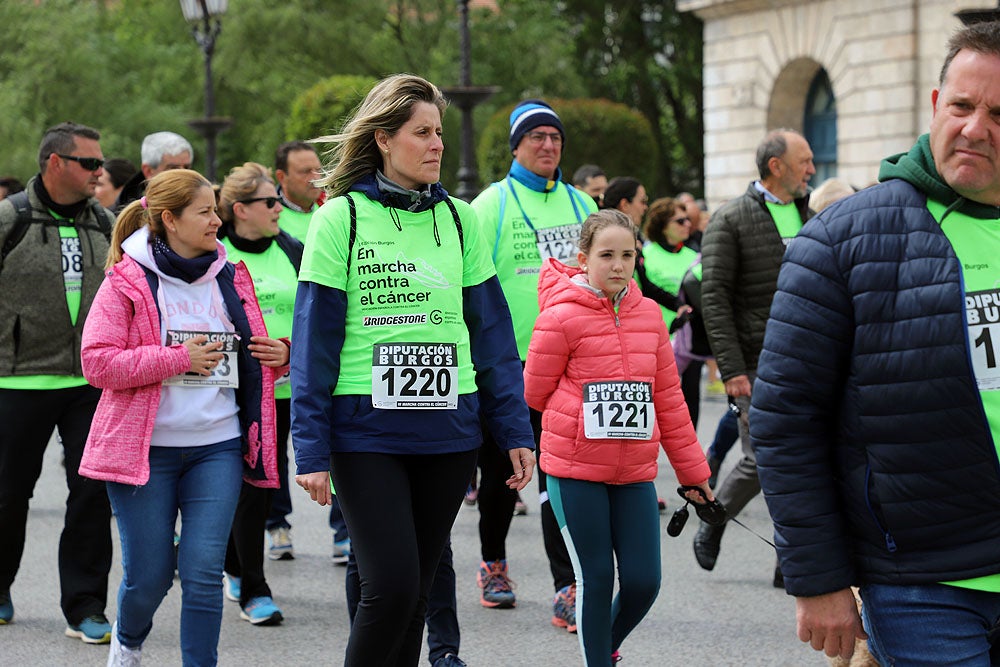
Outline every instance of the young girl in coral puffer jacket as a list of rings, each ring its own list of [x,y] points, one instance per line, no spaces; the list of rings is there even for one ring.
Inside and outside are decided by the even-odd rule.
[[[539,281],[540,314],[534,328],[525,369],[525,393],[528,405],[543,412],[540,467],[549,476],[548,495],[576,569],[578,634],[587,666],[617,662],[619,646],[652,606],[660,586],[659,516],[654,485],[659,447],[663,448],[681,484],[701,487],[710,500],[709,469],[684,402],[667,330],[657,304],[642,295],[632,278],[636,255],[636,231],[630,220],[618,211],[607,209],[589,216],[582,225],[577,268],[549,258],[543,266]],[[620,592],[613,602],[614,573],[613,554],[618,563]],[[692,490],[690,500],[700,501]]]

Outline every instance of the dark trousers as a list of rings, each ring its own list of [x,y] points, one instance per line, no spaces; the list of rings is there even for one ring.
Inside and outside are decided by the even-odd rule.
[[[487,561],[506,559],[505,543],[513,517],[513,511],[518,493],[506,486],[506,480],[514,473],[508,453],[500,449],[483,420],[483,442],[478,454],[478,466],[482,470],[478,488],[479,530],[482,560]]]
[[[536,467],[536,475],[538,479],[541,518],[543,538],[546,554],[548,558],[555,592],[576,582],[576,578],[572,563],[559,526],[549,499],[547,489],[547,477],[540,467]],[[530,408],[530,418],[534,434],[536,446],[536,458],[540,458],[541,419],[542,414]]]
[[[273,596],[264,576],[264,530],[275,489],[256,487],[243,481],[227,547],[224,572],[241,579],[241,608],[254,597]],[[276,426],[278,442],[287,442],[290,429],[290,399],[276,399]]]
[[[110,518],[111,512],[104,482],[81,477],[78,472],[86,440],[101,391],[86,384],[81,387],[53,390],[0,390],[0,531],[4,545],[0,550],[0,591],[9,589],[16,576],[24,549],[29,501],[41,472],[45,449],[54,429],[58,429],[64,452],[66,481],[69,491],[58,557],[61,593],[61,608],[67,621],[75,626],[88,616],[104,612],[106,606],[108,578],[112,557]]]
[[[453,524],[475,465],[477,450],[467,452],[427,455],[401,455],[370,453],[335,453],[331,455],[331,469],[334,483],[348,527],[359,570],[361,597],[352,626],[345,659],[346,667],[395,666],[413,667],[418,663],[429,593]]]
[[[292,505],[288,475],[288,430],[281,431],[281,418],[279,414],[277,446],[277,457],[278,473],[280,484],[279,488],[273,490],[270,506],[266,518],[266,530],[282,527],[290,527],[287,517],[292,511]],[[290,399],[276,399],[276,409],[281,410],[279,406],[282,402],[290,404]]]
[[[700,361],[691,361],[680,378],[682,393],[688,407],[690,417],[693,425],[697,428],[700,412],[700,394],[701,376],[704,362]]]
[[[448,654],[458,655],[460,647],[460,631],[457,615],[456,582],[450,538],[442,553],[429,594],[425,619],[427,628],[428,659],[431,664]],[[361,586],[356,559],[353,550],[349,556],[345,583],[349,617],[353,625],[361,595]]]

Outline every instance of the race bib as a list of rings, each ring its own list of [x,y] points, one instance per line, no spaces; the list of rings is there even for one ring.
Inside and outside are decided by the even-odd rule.
[[[458,391],[457,345],[453,343],[380,343],[373,345],[372,376],[372,406],[379,409],[457,409]]]
[[[62,267],[67,292],[81,292],[83,275],[82,268],[82,258],[81,243],[79,237],[64,237],[60,239],[61,243]]]
[[[552,257],[567,265],[575,266],[577,262],[577,257],[581,226],[578,222],[539,230],[535,230],[536,243],[540,257],[543,262],[547,257]]]
[[[652,398],[652,386],[650,382],[627,381],[603,381],[583,384],[583,411],[585,436],[589,439],[623,439],[648,440],[652,438],[655,414]]]
[[[192,372],[188,372],[168,378],[161,383],[165,386],[238,388],[239,384],[238,368],[239,334],[232,332],[217,332],[166,330],[166,346],[182,344],[187,340],[197,336],[208,336],[208,342],[222,342],[224,346],[219,350],[224,355],[219,363],[211,372],[210,376],[205,376]]]
[[[1000,389],[1000,365],[997,360],[1000,353],[1000,289],[990,289],[966,293],[966,314],[974,373],[979,391],[991,391]]]

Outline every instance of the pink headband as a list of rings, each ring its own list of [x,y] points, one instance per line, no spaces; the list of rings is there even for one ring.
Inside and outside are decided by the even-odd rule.
[[[147,200],[145,196],[142,196],[140,200],[141,207],[144,209],[148,209],[148,204]]]

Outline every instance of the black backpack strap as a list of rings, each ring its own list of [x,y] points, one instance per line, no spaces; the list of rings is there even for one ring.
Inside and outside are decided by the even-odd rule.
[[[356,206],[350,194],[345,194],[349,208],[349,241],[348,252],[346,262],[346,273],[349,276],[351,266],[353,250],[356,241],[357,231],[357,219]]]
[[[454,220],[459,238],[460,247],[464,256],[464,233],[460,217],[454,204],[450,197],[446,197],[445,200],[450,210]]]
[[[115,221],[115,217],[110,211],[100,204],[96,202],[92,205],[92,210],[100,231],[110,243],[113,226]]]
[[[20,243],[32,221],[33,217],[27,190],[13,194],[7,198],[15,208],[16,215],[14,223],[0,247],[0,270],[8,254]]]

